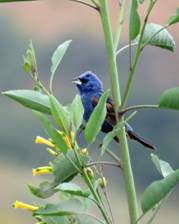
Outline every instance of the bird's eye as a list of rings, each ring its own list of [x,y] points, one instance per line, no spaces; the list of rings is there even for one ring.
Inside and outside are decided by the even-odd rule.
[[[85,84],[89,81],[88,80],[83,78],[84,79],[80,79],[80,81],[84,84]]]

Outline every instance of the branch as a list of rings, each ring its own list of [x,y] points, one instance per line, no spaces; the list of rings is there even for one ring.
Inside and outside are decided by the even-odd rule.
[[[157,109],[160,107],[157,105],[135,105],[133,106],[127,107],[127,108],[119,112],[120,116],[124,115],[125,113],[131,111],[131,110],[146,109]]]
[[[137,46],[139,44],[136,42],[134,43],[133,43],[126,45],[118,50],[116,53],[116,55],[120,54],[121,53],[125,50],[131,46],[129,45],[133,46]]]
[[[108,161],[95,161],[97,162],[92,162],[87,164],[86,166],[88,167],[98,165],[103,165],[114,166],[122,169],[122,164],[117,163]]]
[[[100,9],[99,6],[95,5],[97,6],[94,6],[88,3],[84,2],[80,0],[68,0],[70,1],[82,4],[83,5],[87,6],[98,11],[98,13]]]

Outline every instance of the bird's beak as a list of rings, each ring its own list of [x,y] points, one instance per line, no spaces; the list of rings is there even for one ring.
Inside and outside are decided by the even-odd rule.
[[[81,80],[77,77],[73,79],[72,78],[72,83],[76,84],[77,85],[81,85],[82,84]]]

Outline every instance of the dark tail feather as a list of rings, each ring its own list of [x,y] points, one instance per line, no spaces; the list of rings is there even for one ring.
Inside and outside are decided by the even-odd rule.
[[[145,140],[141,137],[137,135],[137,134],[132,131],[128,130],[128,135],[130,138],[131,139],[135,140],[142,144],[144,146],[153,150],[156,150],[156,147],[154,145],[150,144],[147,142],[145,141],[147,140]]]

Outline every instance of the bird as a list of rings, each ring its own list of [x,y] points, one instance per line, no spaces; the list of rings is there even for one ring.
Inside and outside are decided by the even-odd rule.
[[[86,71],[73,79],[72,81],[76,86],[79,92],[84,109],[84,113],[83,117],[86,122],[88,121],[96,105],[97,105],[100,98],[104,92],[103,84],[96,74],[90,71]],[[116,123],[114,105],[112,98],[108,97],[106,104],[107,114],[105,119],[102,125],[101,130],[102,132],[107,133],[112,131]],[[149,143],[140,136],[134,132],[133,128],[127,122],[125,125],[126,134],[129,139],[135,140],[147,148],[154,150],[157,148],[153,145]],[[113,139],[117,142],[120,143],[120,141],[116,135]]]

